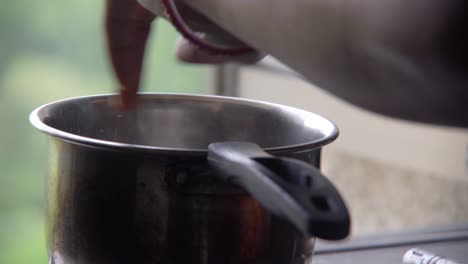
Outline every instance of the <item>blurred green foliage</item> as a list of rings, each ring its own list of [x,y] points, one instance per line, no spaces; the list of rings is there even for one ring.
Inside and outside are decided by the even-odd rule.
[[[0,174],[0,263],[21,264],[47,263],[45,244],[43,214],[43,179],[45,168],[45,136],[34,130],[28,121],[28,115],[35,107],[52,101],[69,97],[114,92],[113,78],[108,63],[102,26],[104,1],[83,0],[73,1],[46,0],[42,1],[8,0],[2,2],[0,9]],[[159,21],[154,28],[157,34],[152,34],[148,48],[142,91],[203,93],[207,91],[208,69],[198,66],[182,65],[174,61],[172,51],[177,34],[167,22]]]

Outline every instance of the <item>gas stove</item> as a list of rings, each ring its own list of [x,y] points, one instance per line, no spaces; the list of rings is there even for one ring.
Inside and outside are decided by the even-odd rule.
[[[468,263],[468,223],[467,225],[455,226],[440,228],[415,230],[408,232],[394,233],[382,235],[366,236],[359,237],[338,243],[334,242],[330,243],[323,241],[317,241],[316,248],[316,252],[313,258],[312,264],[327,264],[368,263],[391,264],[403,263],[403,256],[410,250],[416,248],[422,251],[426,252],[455,261],[457,263]],[[437,262],[435,258],[431,261],[427,262],[415,262],[418,263],[438,264],[442,261]]]

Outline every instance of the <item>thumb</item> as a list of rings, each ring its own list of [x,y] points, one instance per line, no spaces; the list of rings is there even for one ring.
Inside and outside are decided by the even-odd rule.
[[[175,55],[178,60],[186,63],[205,64],[220,64],[230,62],[235,62],[247,64],[253,64],[257,62],[266,56],[256,51],[253,51],[248,53],[237,55],[230,55],[216,54],[211,52],[206,49],[202,49],[195,45],[185,38],[180,35],[176,43]]]

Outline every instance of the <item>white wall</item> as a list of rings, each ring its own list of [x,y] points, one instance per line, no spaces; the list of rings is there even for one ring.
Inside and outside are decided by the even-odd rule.
[[[341,101],[317,88],[296,79],[279,74],[273,74],[250,68],[243,68],[241,72],[240,85],[240,96],[248,98],[278,103],[296,107],[314,112],[328,118],[337,124],[340,130],[340,136],[337,141],[324,148],[322,163],[324,172],[335,184],[349,205],[352,217],[352,229],[354,234],[361,234],[392,231],[406,229],[468,223],[468,174],[467,165],[468,131],[417,124],[387,118],[364,111]]]

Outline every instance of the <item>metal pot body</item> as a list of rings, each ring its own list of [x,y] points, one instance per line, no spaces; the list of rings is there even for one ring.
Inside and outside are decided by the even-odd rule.
[[[49,145],[47,180],[47,238],[49,255],[56,259],[56,263],[159,263],[163,264],[202,263],[300,264],[309,263],[313,252],[314,238],[308,237],[297,230],[287,221],[270,213],[261,206],[248,194],[239,188],[221,181],[214,174],[204,158],[157,155],[146,155],[130,154],[75,144],[52,138]],[[319,167],[320,149],[298,153],[288,154]]]
[[[113,96],[100,96],[71,99],[40,107],[31,114],[30,119],[34,126],[49,135],[46,181],[46,211],[47,241],[50,263],[93,263],[228,264],[297,264],[310,263],[315,239],[299,231],[289,222],[267,210],[241,188],[220,179],[207,161],[207,144],[214,141],[231,140],[256,142],[267,152],[300,160],[319,168],[321,147],[337,138],[337,128],[329,121],[310,113],[282,106],[246,100],[204,96],[150,94],[142,96],[138,112],[118,112],[106,102]]]

